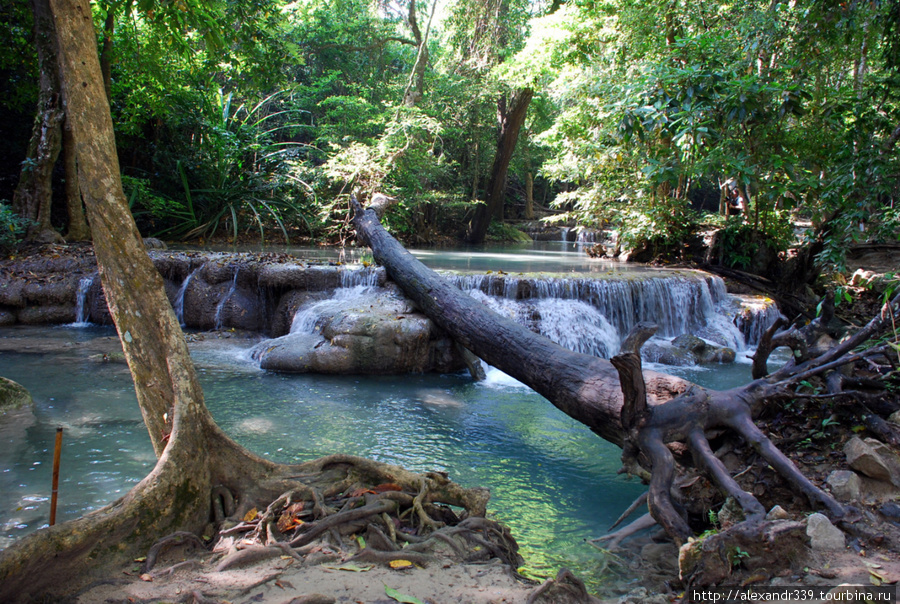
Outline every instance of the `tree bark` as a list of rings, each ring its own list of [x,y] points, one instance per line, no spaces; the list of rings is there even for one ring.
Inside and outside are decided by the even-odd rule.
[[[667,444],[680,441],[693,451],[699,465],[724,494],[733,498],[743,507],[748,523],[762,523],[761,507],[754,497],[740,488],[711,450],[705,433],[721,427],[736,432],[793,487],[836,519],[844,519],[844,507],[804,477],[791,461],[752,422],[766,400],[791,398],[794,384],[862,357],[848,353],[877,333],[883,333],[897,317],[900,295],[856,335],[821,355],[752,381],[745,386],[721,392],[702,388],[680,378],[640,369],[640,357],[631,349],[613,363],[600,358],[572,352],[488,309],[421,264],[383,229],[373,211],[363,209],[353,197],[354,223],[360,240],[371,247],[375,260],[386,268],[389,275],[427,316],[471,352],[542,394],[560,410],[589,427],[596,435],[624,447],[623,462],[628,470],[645,476],[651,470],[648,503],[652,516],[678,544],[685,542],[693,533],[671,497],[676,464]],[[641,332],[628,338],[638,349],[649,326],[639,325]],[[631,402],[629,408],[624,406],[623,384]]]
[[[61,99],[55,30],[50,11],[48,0],[30,0],[34,19],[34,36],[40,75],[38,109],[26,159],[23,163],[19,181],[13,196],[13,208],[21,216],[31,222],[25,235],[27,240],[42,239],[55,240],[60,239],[51,226],[50,215],[52,199],[52,172],[61,148],[63,112]]]
[[[78,176],[74,139],[69,122],[65,121],[62,131],[62,148],[65,179],[65,190],[68,220],[68,229],[64,239],[68,242],[89,241],[91,236],[85,213]]]
[[[509,165],[515,150],[521,128],[524,123],[529,105],[535,92],[530,87],[515,90],[508,104],[503,96],[498,103],[498,119],[500,127],[497,146],[488,186],[486,204],[478,206],[467,237],[470,243],[479,244],[483,242],[492,218],[502,219]]]

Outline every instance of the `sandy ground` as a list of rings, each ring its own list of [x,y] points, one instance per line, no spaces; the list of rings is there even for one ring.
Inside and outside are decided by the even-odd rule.
[[[152,580],[142,580],[140,572],[134,572],[139,564],[124,571],[121,577],[111,579],[108,584],[98,585],[78,597],[79,604],[115,602],[195,602],[285,604],[290,602],[323,604],[328,602],[351,603],[393,603],[412,600],[403,599],[401,595],[410,596],[424,603],[440,604],[485,603],[525,603],[536,586],[515,580],[510,568],[499,563],[482,565],[445,563],[403,570],[394,570],[384,565],[342,563],[338,561],[310,566],[300,563],[289,557],[282,557],[217,573],[211,564],[187,564],[166,575],[164,563],[155,570]],[[388,590],[395,590],[395,598],[389,597]]]

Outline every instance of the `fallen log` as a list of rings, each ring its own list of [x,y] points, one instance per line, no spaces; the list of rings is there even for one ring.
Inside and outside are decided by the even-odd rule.
[[[818,356],[790,363],[772,375],[761,375],[743,387],[722,391],[703,388],[680,378],[642,369],[637,351],[647,334],[636,333],[628,350],[611,361],[570,351],[488,309],[416,260],[382,227],[374,211],[364,208],[352,197],[353,221],[359,240],[371,248],[375,259],[423,312],[468,350],[537,391],[563,412],[589,427],[596,435],[623,447],[623,462],[630,472],[650,476],[648,504],[651,515],[678,545],[695,535],[678,503],[672,499],[672,489],[678,465],[668,444],[680,442],[692,452],[696,464],[725,496],[733,498],[743,510],[746,519],[736,527],[735,533],[765,535],[765,510],[756,497],[742,489],[711,449],[707,433],[724,428],[738,434],[783,477],[792,490],[803,493],[813,505],[821,507],[832,520],[850,522],[845,507],[810,481],[785,454],[780,451],[753,421],[766,403],[791,398],[795,384],[865,357],[851,351],[885,331],[897,316],[897,298],[855,336]]]

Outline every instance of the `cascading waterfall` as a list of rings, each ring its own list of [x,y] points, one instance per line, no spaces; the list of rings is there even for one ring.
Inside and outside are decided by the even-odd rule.
[[[228,300],[234,293],[236,291],[239,269],[235,269],[235,271],[231,286],[224,297],[218,303],[215,315],[215,330],[221,330],[224,326],[224,316],[223,318],[224,309]]]
[[[183,328],[185,326],[184,313],[184,299],[188,286],[195,275],[200,269],[198,268],[191,272],[185,279],[181,285],[177,293],[173,309],[180,324]]]
[[[569,349],[608,358],[617,352],[622,339],[637,322],[648,321],[658,324],[657,337],[670,338],[686,333],[694,334],[719,345],[741,351],[759,340],[745,337],[749,330],[735,325],[733,318],[736,312],[722,279],[712,276],[675,275],[634,279],[546,278],[535,279],[514,277],[507,275],[447,275],[459,287],[502,314],[546,336]],[[774,321],[774,317],[754,312],[753,330],[763,330]]]
[[[354,270],[342,270],[340,274],[341,284],[341,288],[351,288],[357,286],[363,286],[372,287],[377,286],[380,272],[378,268],[366,267],[365,268]]]
[[[74,327],[84,327],[90,325],[90,309],[87,303],[87,296],[93,284],[95,276],[82,278],[79,282],[76,294],[75,322],[71,324]]]
[[[296,312],[293,318],[290,333],[304,333],[315,334],[320,328],[319,321],[324,318],[329,318],[340,312],[364,303],[368,306],[378,282],[379,270],[372,268],[366,268],[358,270],[347,270],[341,272],[341,287],[336,289],[330,298],[302,306]]]

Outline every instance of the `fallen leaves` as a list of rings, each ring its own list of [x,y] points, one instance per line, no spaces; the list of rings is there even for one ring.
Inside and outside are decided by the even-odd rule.
[[[387,596],[402,604],[424,604],[421,600],[415,597],[401,593],[395,589],[385,586],[385,592]]]

